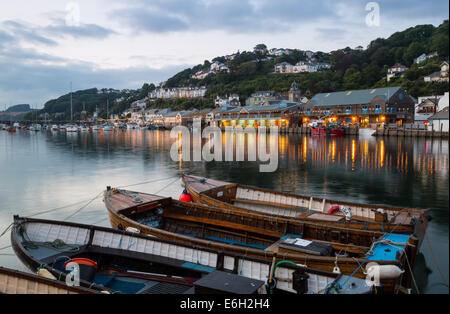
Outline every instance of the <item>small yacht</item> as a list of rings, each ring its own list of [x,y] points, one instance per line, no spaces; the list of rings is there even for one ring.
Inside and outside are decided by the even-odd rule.
[[[90,128],[84,125],[83,124],[80,128],[80,132],[89,132]]]
[[[74,133],[78,132],[78,127],[75,125],[70,125],[66,127],[66,131],[70,133]]]
[[[59,129],[58,125],[52,125],[51,129],[54,131],[58,131]]]

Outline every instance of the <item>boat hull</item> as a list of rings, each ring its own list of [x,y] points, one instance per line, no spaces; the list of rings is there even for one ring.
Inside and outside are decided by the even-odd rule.
[[[285,250],[273,249],[269,247],[262,249],[252,247],[227,244],[221,241],[193,237],[148,226],[130,218],[121,212],[111,199],[112,190],[106,190],[104,202],[108,212],[111,226],[121,230],[132,228],[144,234],[177,242],[220,251],[231,254],[251,257],[268,261],[272,260],[275,254],[279,259],[291,261],[315,269],[328,272],[332,272],[337,264],[342,274],[350,275],[356,271],[354,277],[365,279],[364,267],[358,268],[360,264],[364,262],[364,258],[347,257],[319,256]],[[224,211],[218,208],[206,207],[170,200],[179,206],[184,206],[185,210],[180,212],[188,212],[189,217],[183,215],[169,214],[165,217],[196,223],[200,222],[207,226],[211,226],[234,229],[236,233],[245,229],[249,237],[258,232],[260,237],[264,236],[276,238],[283,234],[284,231],[270,230],[270,222],[264,225],[263,230],[257,231],[251,226],[256,225],[261,225],[256,215],[249,217],[242,213],[237,213],[233,211]],[[384,291],[392,293],[400,284],[398,279],[383,280]],[[272,218],[272,223],[276,223],[280,230],[290,230],[289,234],[299,229],[285,226],[283,220]],[[379,265],[395,265],[401,267],[403,262],[399,260],[391,261],[376,260]],[[416,255],[415,248],[417,244],[411,236],[411,246],[407,246],[407,256]],[[298,224],[297,228],[304,228],[304,233],[312,234],[312,229],[306,229],[305,224]],[[329,228],[324,225],[321,233],[317,228],[317,234],[323,236]],[[233,224],[229,223],[238,220],[247,221],[246,225]],[[136,210],[143,211],[146,204],[137,205]],[[405,275],[403,285],[408,285],[409,277]],[[133,206],[125,210],[130,211],[135,211]],[[155,205],[159,206],[158,201],[154,201]],[[364,232],[360,231],[359,235],[363,236]],[[350,246],[349,250],[356,249]],[[235,217],[242,217],[241,220]]]
[[[256,212],[298,220],[307,223],[318,223],[333,227],[338,227],[344,224],[346,228],[381,232],[393,232],[403,234],[413,234],[418,238],[420,247],[426,232],[430,216],[430,210],[422,210],[398,208],[386,206],[354,203],[316,198],[280,192],[266,190],[260,188],[240,185],[198,177],[182,175],[182,180],[193,201],[199,204],[233,210],[249,212]],[[330,220],[329,215],[325,215],[324,219],[312,219],[305,212],[318,208],[317,213],[326,214],[332,206],[344,206],[352,209],[355,213],[355,219],[343,222]],[[272,201],[256,201],[244,200],[253,207],[244,207],[244,202],[238,206],[230,203],[229,199],[236,199],[237,189],[248,191],[254,191],[254,195],[263,195],[264,200],[269,196]],[[387,222],[387,216],[395,218],[392,223]],[[384,213],[373,212],[379,208],[383,209]],[[225,196],[220,198],[212,196],[221,194]],[[283,198],[286,202],[291,204],[282,203]],[[368,217],[362,217],[364,212]],[[205,183],[200,182],[205,179]]]

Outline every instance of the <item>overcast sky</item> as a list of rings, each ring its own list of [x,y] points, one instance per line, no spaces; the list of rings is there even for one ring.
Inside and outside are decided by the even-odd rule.
[[[353,48],[359,45],[366,47],[369,42],[378,37],[388,37],[393,33],[418,24],[432,24],[436,26],[448,18],[449,0],[398,0],[378,1],[380,15],[379,26],[366,24],[366,17],[373,9],[365,10],[369,1],[349,0],[306,0],[80,0],[76,1],[54,0],[16,0],[0,2],[0,110],[6,105],[27,103],[40,108],[48,100],[69,92],[71,80],[74,90],[90,88],[140,88],[144,82],[160,83],[179,71],[215,57],[251,49],[258,43],[265,43],[269,48],[278,47],[327,52],[349,46]]]

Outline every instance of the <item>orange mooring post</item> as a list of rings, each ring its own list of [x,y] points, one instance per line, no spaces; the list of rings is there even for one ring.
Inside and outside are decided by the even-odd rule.
[[[184,189],[184,190],[179,199],[180,201],[187,202],[192,202],[192,198],[191,197],[189,193],[188,195],[187,189]]]

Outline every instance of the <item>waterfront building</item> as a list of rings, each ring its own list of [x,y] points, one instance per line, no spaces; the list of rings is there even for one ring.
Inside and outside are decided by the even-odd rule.
[[[273,91],[255,91],[251,96],[247,98],[246,102],[246,106],[256,106],[264,104],[266,101],[271,100],[282,100],[283,98],[281,94],[277,92]]]
[[[221,127],[233,126],[232,127],[240,126],[244,128],[248,126],[253,127],[265,126],[268,127],[275,126],[284,127],[288,127],[297,123],[296,117],[297,117],[296,113],[301,111],[303,104],[296,102],[291,102],[287,100],[267,100],[266,104],[258,106],[250,106],[231,108],[224,110],[217,111],[214,115],[214,119],[217,125]]]
[[[449,132],[449,107],[447,106],[429,118],[430,124],[429,128],[432,130],[436,131]]]
[[[360,90],[354,90],[330,93],[321,93],[314,96],[310,101],[314,108],[305,108],[311,112],[302,112],[302,115],[326,118],[332,121],[340,120],[347,123],[359,123],[363,126],[374,125],[378,123],[396,123],[400,125],[406,122],[412,122],[414,118],[415,99],[408,94],[402,87],[390,87],[386,88],[380,88]]]
[[[415,107],[415,111],[414,120],[415,122],[424,123],[428,123],[428,119],[434,114],[437,112],[437,108],[438,102],[441,96],[431,96],[427,97],[419,97],[418,99],[418,103]]]

